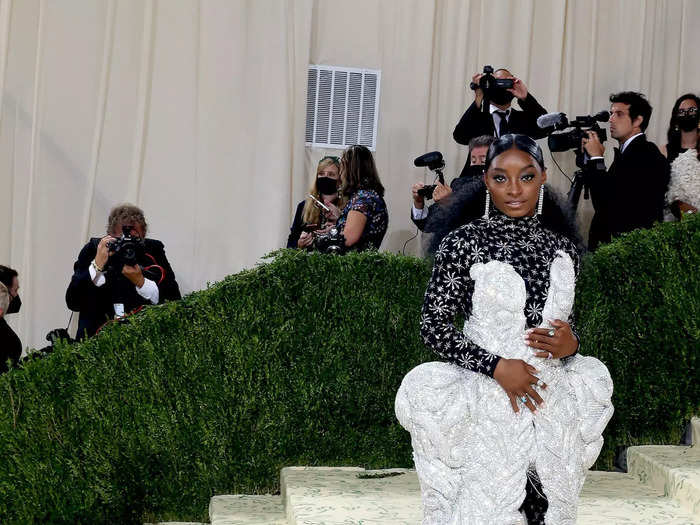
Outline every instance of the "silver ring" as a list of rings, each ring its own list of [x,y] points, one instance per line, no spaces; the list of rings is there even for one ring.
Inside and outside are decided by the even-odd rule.
[[[551,329],[548,331],[548,335],[551,337],[555,335],[555,329]]]
[[[546,359],[551,360],[553,357],[552,353],[550,352],[548,352],[548,355]]]
[[[525,404],[526,404],[528,400],[527,396],[523,396],[519,398],[522,403]]]
[[[536,386],[540,387],[540,388],[544,386],[545,384],[542,380],[538,378],[536,385]]]

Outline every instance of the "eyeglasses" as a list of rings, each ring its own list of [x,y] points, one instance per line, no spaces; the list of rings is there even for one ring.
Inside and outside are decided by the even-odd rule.
[[[697,114],[699,108],[695,107],[689,107],[691,108],[679,109],[677,112],[678,116],[691,116]]]

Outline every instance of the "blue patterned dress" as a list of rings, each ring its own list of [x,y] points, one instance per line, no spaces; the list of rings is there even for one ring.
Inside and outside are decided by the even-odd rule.
[[[374,190],[365,190],[361,189],[354,193],[343,210],[337,224],[338,230],[343,233],[349,212],[353,210],[361,212],[368,218],[363,232],[358,242],[351,248],[358,251],[370,249],[379,249],[388,227],[388,213],[386,204],[383,198]]]

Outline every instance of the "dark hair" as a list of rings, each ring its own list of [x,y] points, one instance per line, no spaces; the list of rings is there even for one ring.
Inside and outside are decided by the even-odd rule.
[[[575,210],[571,210],[566,204],[564,199],[556,190],[545,184],[544,189],[544,198],[542,215],[538,217],[542,226],[571,240],[581,254],[584,250],[584,244],[576,223]],[[543,152],[539,145],[531,137],[521,134],[508,134],[494,140],[488,151],[485,163],[486,171],[493,160],[502,153],[511,149],[516,149],[527,154],[535,160],[542,170],[545,170]]]
[[[678,111],[682,102],[686,100],[694,100],[700,112],[700,97],[699,97],[692,93],[686,93],[678,98],[673,106],[667,132],[667,154],[668,162],[671,163],[677,157],[680,152],[681,146],[681,133],[678,127]]]
[[[611,103],[621,103],[629,105],[629,113],[631,121],[633,121],[639,116],[643,117],[640,126],[641,131],[645,131],[648,125],[653,109],[644,95],[638,92],[626,91],[610,95],[609,99]]]
[[[520,134],[506,134],[494,140],[490,146],[486,157],[484,169],[487,171],[493,159],[502,153],[513,148],[528,154],[536,161],[543,171],[545,168],[542,149],[533,139],[526,135]]]
[[[0,282],[2,283],[9,289],[12,284],[13,278],[18,276],[17,271],[11,268],[6,266],[0,265]]]
[[[344,172],[344,180],[342,189],[342,193],[349,197],[359,190],[374,190],[378,195],[383,197],[385,190],[380,180],[371,151],[367,147],[360,145],[354,145],[347,149],[343,154],[341,160],[341,176]]]
[[[488,147],[495,141],[495,137],[492,135],[483,135],[472,138],[469,142],[469,152],[471,153],[472,150],[477,147]]]

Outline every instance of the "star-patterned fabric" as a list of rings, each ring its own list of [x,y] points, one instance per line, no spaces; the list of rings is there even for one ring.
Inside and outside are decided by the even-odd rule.
[[[432,276],[425,295],[421,320],[421,334],[426,345],[447,361],[479,373],[492,377],[500,357],[480,347],[467,338],[454,324],[457,315],[462,314],[466,320],[471,314],[471,301],[474,285],[469,273],[471,265],[496,260],[510,264],[524,280],[527,294],[525,313],[528,327],[538,327],[542,322],[542,312],[549,287],[550,266],[556,257],[557,250],[562,250],[571,256],[578,275],[579,257],[575,244],[569,239],[542,226],[538,217],[513,218],[493,209],[490,215],[472,222],[455,230],[446,236],[436,253]]]

